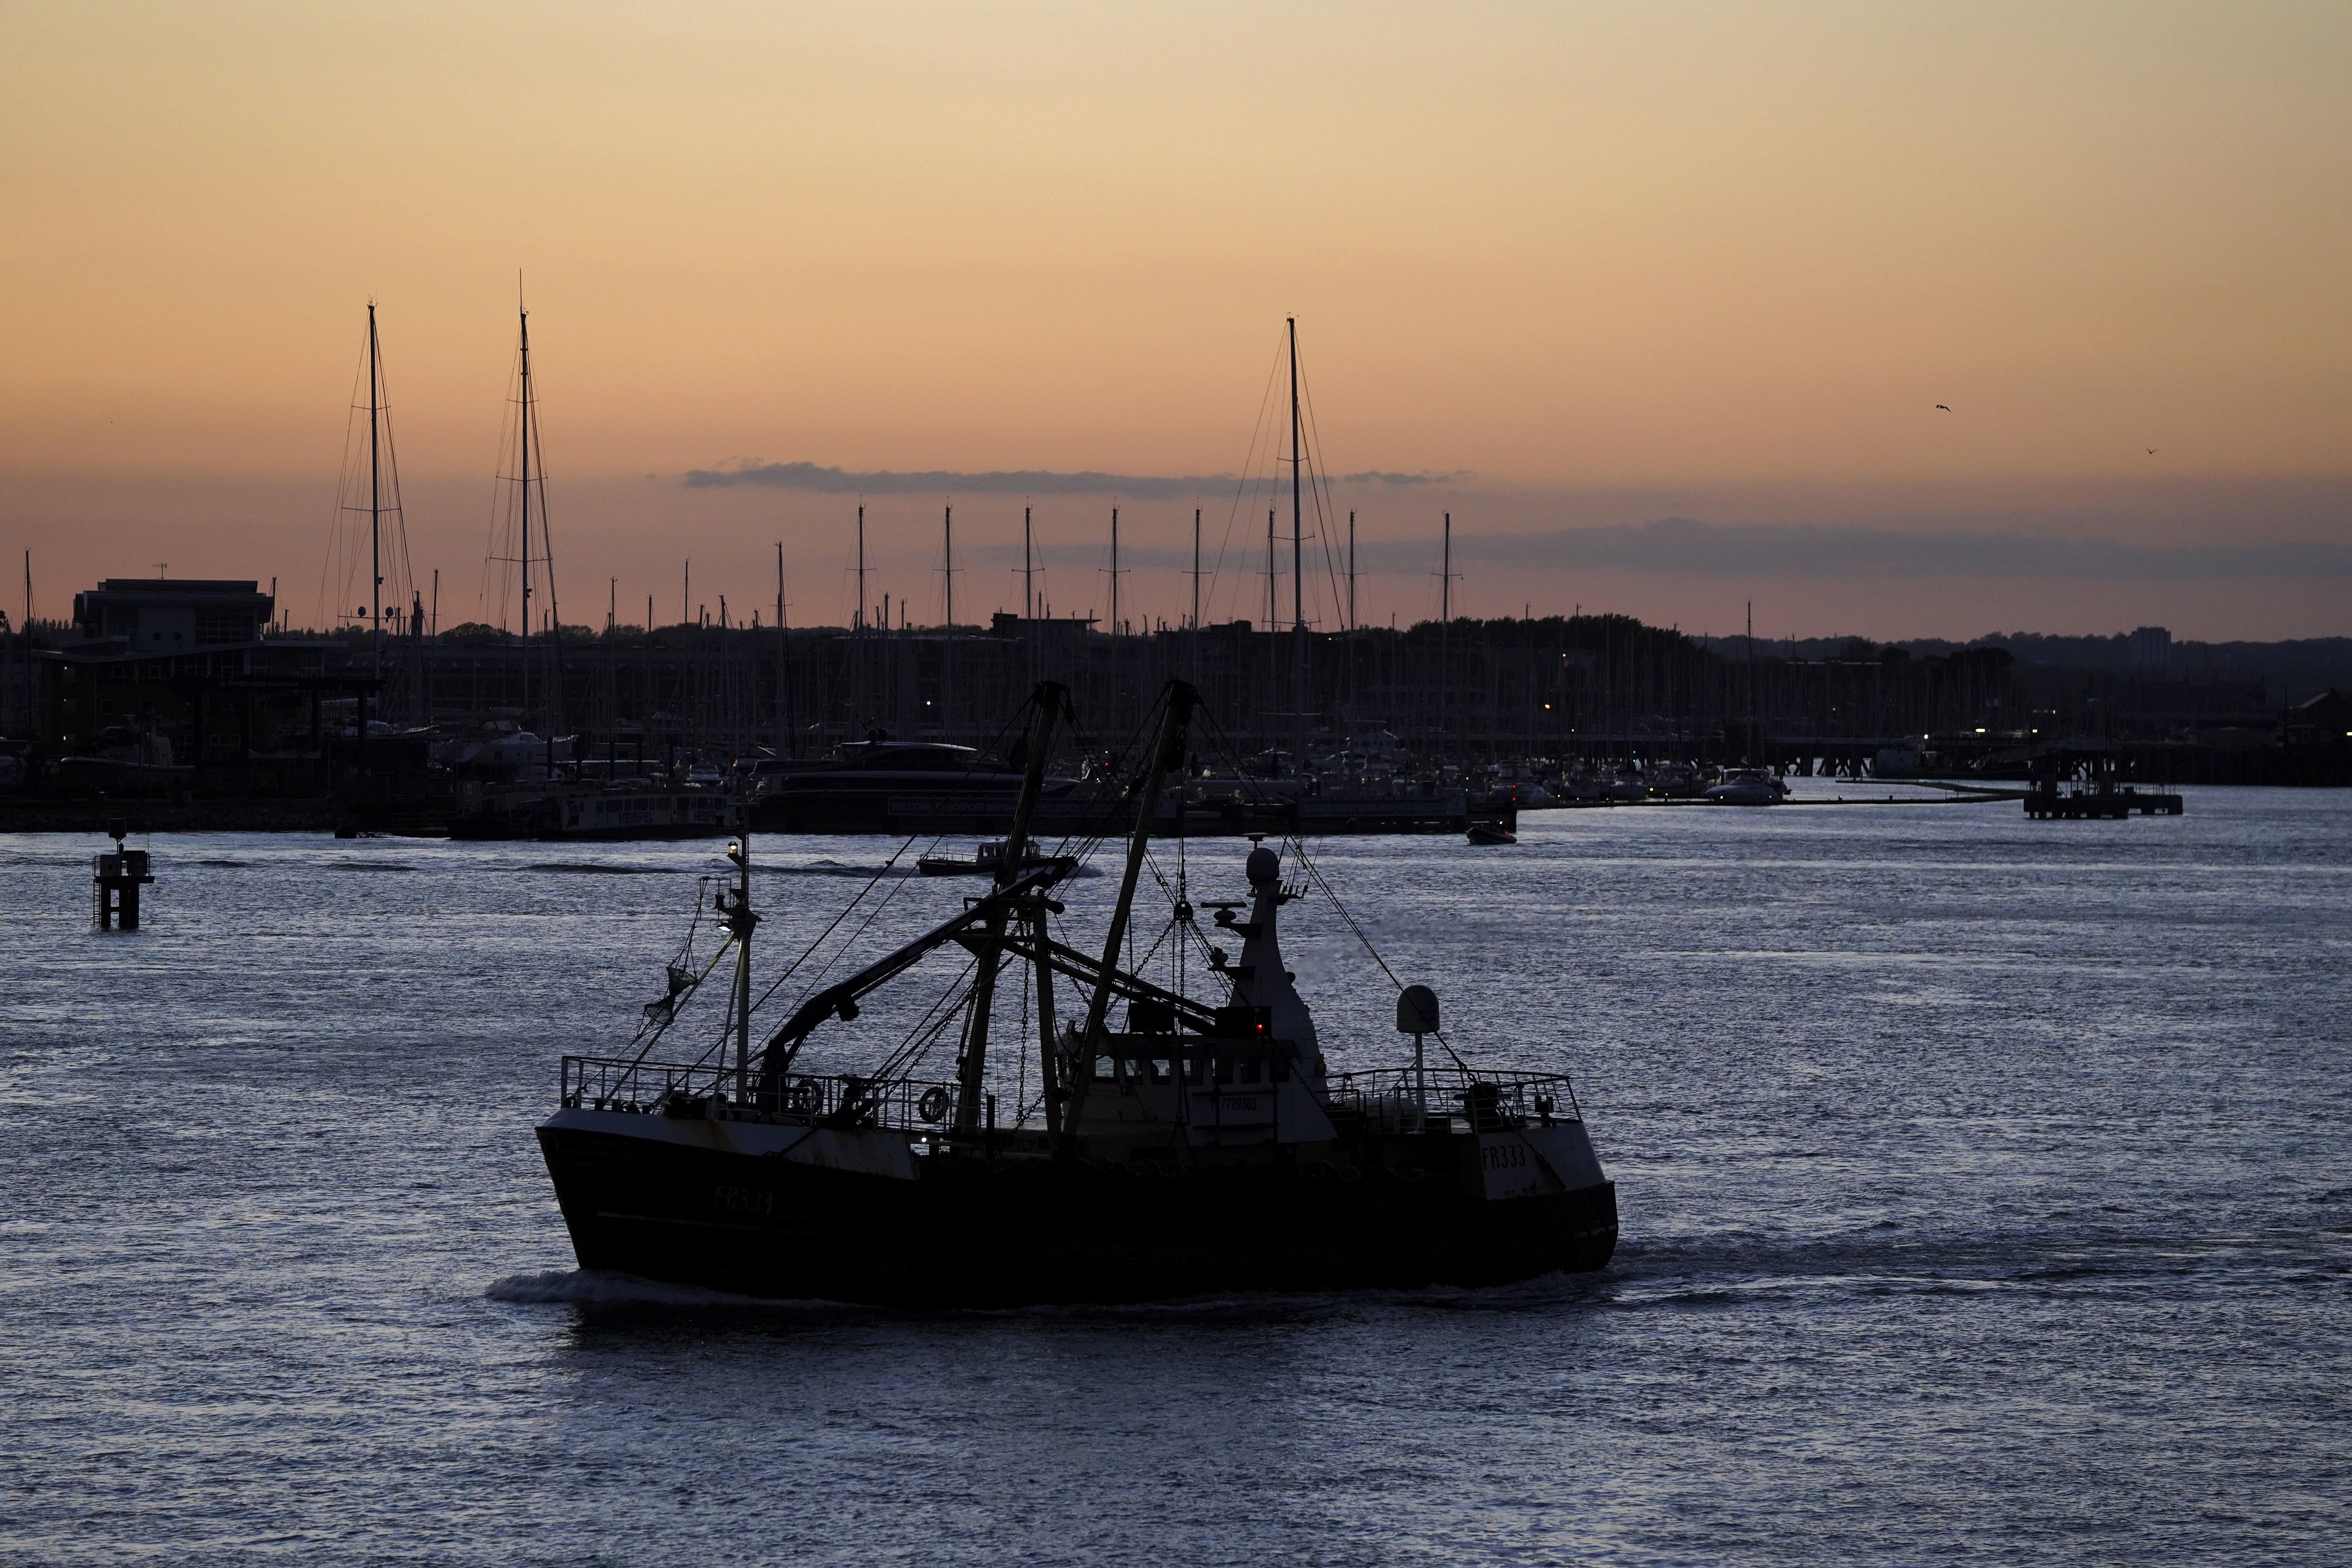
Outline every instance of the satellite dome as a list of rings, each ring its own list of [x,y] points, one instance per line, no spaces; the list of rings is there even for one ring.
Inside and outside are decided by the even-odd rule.
[[[1262,846],[1252,850],[1246,860],[1246,874],[1248,881],[1255,887],[1278,881],[1280,870],[1279,856],[1274,851]]]

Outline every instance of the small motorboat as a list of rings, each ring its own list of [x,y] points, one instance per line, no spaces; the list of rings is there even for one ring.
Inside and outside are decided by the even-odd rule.
[[[979,875],[994,877],[1003,860],[1006,846],[1004,840],[980,843],[971,858],[940,855],[919,856],[917,865],[919,873],[926,876]],[[1052,868],[1060,876],[1066,876],[1076,868],[1079,861],[1073,856],[1051,856],[1031,851],[1023,855],[1018,869],[1020,873]]]
[[[1787,785],[1759,768],[1734,768],[1727,771],[1722,782],[1706,789],[1704,797],[1716,804],[1740,805],[1767,805],[1780,803],[1788,795]]]
[[[1517,841],[1514,832],[1500,822],[1487,821],[1474,821],[1469,825],[1466,835],[1467,842],[1474,846],[1504,846],[1516,845]]]

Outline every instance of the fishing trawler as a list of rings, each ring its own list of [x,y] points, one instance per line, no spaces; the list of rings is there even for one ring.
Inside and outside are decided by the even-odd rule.
[[[1280,912],[1322,878],[1294,847],[1294,864],[1261,842],[1247,851],[1245,899],[1213,903],[1209,932],[1180,889],[1171,902],[1169,941],[1202,949],[1202,963],[1165,984],[1122,962],[1161,798],[1182,764],[1195,693],[1171,681],[1134,775],[1121,881],[1098,955],[1055,939],[1061,864],[1024,864],[1063,689],[1037,688],[1013,825],[988,891],[924,933],[803,994],[778,1027],[754,1037],[749,837],[729,847],[736,874],[713,900],[725,941],[707,963],[676,962],[629,1054],[562,1059],[560,1106],[537,1133],[581,1267],[747,1295],[932,1308],[1158,1300],[1213,1292],[1494,1284],[1607,1264],[1618,1236],[1613,1187],[1598,1164],[1568,1076],[1474,1068],[1447,1045],[1428,988],[1400,987],[1397,1025],[1413,1037],[1410,1065],[1337,1072],[1279,948]],[[858,1072],[819,1072],[806,1058],[819,1030],[848,1027],[871,997],[940,952],[969,957],[971,969],[880,1062]],[[990,1072],[999,979],[1010,973],[1024,1011],[1034,994],[1034,1048],[1036,1115],[1002,1105]],[[656,1060],[702,983],[732,955],[724,1026],[694,1060]],[[924,1048],[950,1037],[958,1043],[952,1077],[920,1075]],[[1056,1017],[1056,984],[1075,986],[1074,1019]],[[1203,969],[1211,995],[1192,995],[1182,976]]]

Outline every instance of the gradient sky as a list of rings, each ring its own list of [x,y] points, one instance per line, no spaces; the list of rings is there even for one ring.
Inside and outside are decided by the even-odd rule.
[[[1161,481],[1268,471],[1252,443],[1286,313],[1297,315],[1328,470],[1423,477],[1334,485],[1333,505],[1359,510],[1365,619],[1432,614],[1440,513],[1453,511],[1466,613],[1611,609],[1725,632],[1754,600],[1759,633],[1954,636],[2169,625],[2180,637],[2352,634],[2352,6],[2321,5],[627,6],[16,5],[1,6],[0,549],[33,551],[43,615],[102,574],[278,576],[295,620],[316,621],[366,300],[380,301],[415,566],[441,569],[444,625],[479,614],[520,268],[530,290],[565,620],[599,622],[612,578],[626,620],[676,618],[688,555],[698,604],[772,602],[775,541],[784,541],[795,623],[842,621],[856,488],[868,484],[875,585],[938,620],[940,510],[957,490],[960,619],[1013,603],[1022,497],[976,476],[1009,469],[1121,475],[1129,614],[1180,615],[1193,500]],[[1103,610],[1109,496],[1050,487],[1035,500],[1055,611]],[[1223,479],[1202,487],[1219,619],[1263,605],[1264,506]],[[846,489],[687,479],[765,464],[841,468]],[[931,492],[856,475],[940,473]]]

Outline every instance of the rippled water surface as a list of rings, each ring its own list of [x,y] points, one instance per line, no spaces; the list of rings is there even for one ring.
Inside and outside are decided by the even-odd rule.
[[[144,931],[90,933],[87,840],[0,837],[0,1553],[15,1561],[1423,1563],[2341,1562],[2352,1508],[2351,802],[2342,794],[2204,790],[2181,819],[2031,825],[2012,805],[1599,811],[1528,817],[1516,849],[1397,838],[1323,842],[1318,859],[1401,976],[1437,987],[1455,1044],[1491,1063],[1571,1069],[1625,1222],[1611,1269],[1493,1291],[1203,1300],[1139,1309],[919,1317],[817,1304],[748,1305],[576,1273],[530,1131],[551,1105],[558,1058],[623,1040],[718,858],[716,846],[482,846],[244,836],[161,837]],[[1328,907],[1310,898],[1288,911],[1290,952],[1336,1068],[1394,1060],[1388,989]],[[820,931],[898,846],[880,839],[768,839],[761,843],[762,975]],[[851,917],[876,943],[935,921],[973,885],[891,877]],[[894,1042],[935,989],[929,975],[834,1038],[844,1066]],[[1241,844],[1197,845],[1185,868],[1195,898],[1238,897]],[[1095,932],[1114,878],[1071,885],[1072,931]]]

